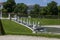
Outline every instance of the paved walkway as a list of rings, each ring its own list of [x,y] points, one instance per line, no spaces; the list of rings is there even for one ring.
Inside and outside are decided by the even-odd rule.
[[[42,27],[51,27],[60,28],[60,25],[42,25]]]
[[[13,35],[6,35],[4,36],[0,36],[0,40],[60,40],[60,39],[54,38],[49,38],[41,37],[29,36],[25,36]]]

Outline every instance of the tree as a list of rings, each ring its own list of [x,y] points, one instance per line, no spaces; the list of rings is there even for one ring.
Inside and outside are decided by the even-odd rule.
[[[2,9],[3,14],[4,13],[7,13],[7,10],[6,9]]]
[[[34,11],[32,10],[30,10],[30,14],[29,14],[31,17],[35,17]]]
[[[16,4],[14,0],[6,0],[8,1],[4,3],[3,7],[5,10],[6,8],[8,13],[12,13],[14,11],[15,7]]]
[[[3,8],[2,11],[3,15],[2,13],[3,17],[8,17],[8,15],[7,10]]]
[[[58,6],[58,15],[60,15],[60,6]]]
[[[40,11],[40,6],[37,4],[35,4],[33,10],[32,9],[33,15],[38,16]]]
[[[55,1],[51,1],[53,2],[47,4],[47,8],[49,15],[58,15],[58,10],[57,3]]]
[[[46,7],[42,7],[40,11],[40,15],[47,15],[47,8]]]
[[[10,21],[11,19],[11,14],[10,13],[12,13],[14,11],[16,3],[15,4],[15,0],[7,0],[7,2],[4,2],[3,8],[7,10],[7,14],[8,12],[10,15]]]
[[[26,4],[22,3],[21,3],[17,4],[17,5],[14,11],[14,12],[19,14],[22,15],[27,14],[27,8],[28,8]]]
[[[18,6],[17,4],[14,10],[14,13],[18,13]]]

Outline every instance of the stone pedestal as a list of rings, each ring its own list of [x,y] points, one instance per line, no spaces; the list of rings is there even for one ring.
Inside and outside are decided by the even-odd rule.
[[[33,22],[33,29],[34,29],[36,25],[34,21]]]
[[[25,23],[25,19],[23,19],[23,23]]]
[[[29,23],[27,18],[27,20],[27,26]]]
[[[9,12],[8,18],[10,19],[10,14]]]
[[[40,22],[38,22],[38,28],[40,26]]]
[[[34,22],[33,23],[33,33],[37,33],[35,31],[36,28],[34,27],[36,26]]]
[[[23,18],[21,16],[21,23],[23,23]]]
[[[17,15],[14,15],[14,19],[16,22],[17,16]]]
[[[33,25],[33,28],[35,31],[36,27],[35,29],[36,25]]]
[[[22,23],[22,20],[19,21]]]
[[[31,25],[30,19],[29,21],[29,25]]]
[[[19,15],[17,18],[17,21],[19,21]]]

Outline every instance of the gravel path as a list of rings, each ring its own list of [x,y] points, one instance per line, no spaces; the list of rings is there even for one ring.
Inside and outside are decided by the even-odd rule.
[[[41,37],[29,36],[25,36],[13,35],[6,35],[4,36],[0,36],[0,40],[60,40],[60,39],[54,38],[49,38]]]

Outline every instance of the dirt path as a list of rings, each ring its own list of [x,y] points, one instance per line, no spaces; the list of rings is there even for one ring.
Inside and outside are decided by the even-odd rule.
[[[29,36],[25,36],[13,35],[6,35],[4,36],[0,36],[0,40],[60,40],[60,39],[55,38],[51,38],[39,37]]]

